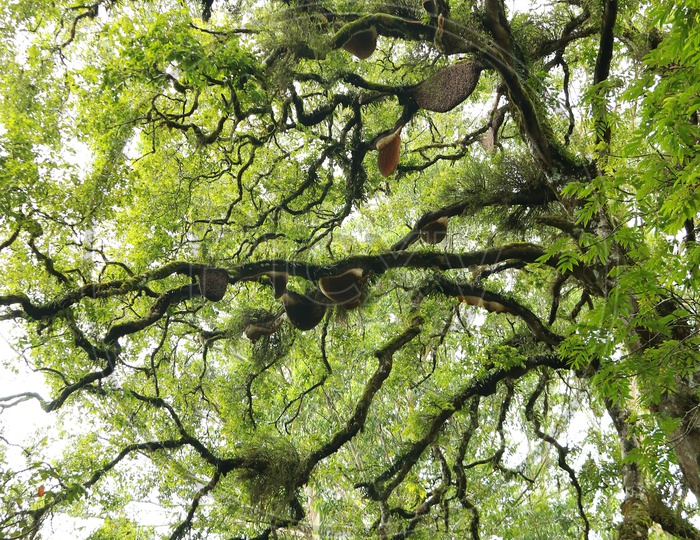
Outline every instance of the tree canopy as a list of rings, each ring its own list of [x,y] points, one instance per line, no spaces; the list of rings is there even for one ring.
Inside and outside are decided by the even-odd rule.
[[[694,1],[545,0],[529,7],[501,0],[285,1],[99,0],[89,3],[0,0],[0,265],[0,316],[14,352],[3,368],[5,378],[26,369],[42,375],[46,384],[0,396],[0,421],[39,405],[54,427],[19,441],[0,431],[0,539],[49,538],[71,518],[90,521],[85,538],[252,539],[281,538],[578,538],[593,539],[700,538],[697,516],[700,493],[700,338],[698,215],[700,211],[700,8]],[[144,516],[144,506],[157,510],[158,521]]]

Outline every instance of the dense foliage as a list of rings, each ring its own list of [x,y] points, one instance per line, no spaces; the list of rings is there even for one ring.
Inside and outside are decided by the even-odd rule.
[[[700,8],[691,0],[644,3],[633,0],[552,0],[528,7],[497,0],[366,2],[99,0],[93,4],[0,0],[0,265],[0,319],[13,349],[2,374],[41,373],[46,384],[0,396],[0,420],[8,420],[0,437],[0,538],[48,538],[77,526],[89,538],[595,538],[700,538],[696,516],[700,494],[700,377],[697,222],[700,210]],[[9,436],[9,420],[29,413],[37,403],[52,426],[20,441]]]

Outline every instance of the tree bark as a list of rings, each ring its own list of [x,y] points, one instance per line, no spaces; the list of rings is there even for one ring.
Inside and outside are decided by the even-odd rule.
[[[606,406],[618,434],[621,446],[621,456],[623,461],[622,470],[622,485],[625,498],[621,505],[623,520],[618,529],[618,540],[648,540],[648,532],[651,522],[647,502],[647,495],[643,477],[636,462],[626,460],[633,451],[639,447],[639,442],[632,430],[630,419],[631,413],[619,402],[613,403],[609,398],[606,402]]]

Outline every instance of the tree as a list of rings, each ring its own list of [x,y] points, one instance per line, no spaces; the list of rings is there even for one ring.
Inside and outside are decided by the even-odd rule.
[[[378,537],[383,538],[700,538],[694,515],[700,495],[700,358],[698,350],[698,266],[700,55],[699,10],[693,2],[554,1],[535,11],[515,11],[499,0],[371,2],[98,2],[84,5],[3,0],[0,141],[2,186],[0,320],[12,323],[16,355],[5,369],[28,368],[45,376],[46,387],[0,397],[4,416],[38,402],[57,428],[21,444],[21,458],[9,458],[19,442],[3,437],[1,538],[40,538],[61,515],[103,519],[92,538],[160,535],[164,538]],[[167,512],[164,525],[140,524],[135,507],[146,501]]]

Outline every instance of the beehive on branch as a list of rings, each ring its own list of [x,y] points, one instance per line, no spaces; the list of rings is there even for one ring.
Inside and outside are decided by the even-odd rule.
[[[209,267],[201,270],[199,274],[199,284],[202,295],[208,300],[215,302],[220,301],[225,295],[228,283],[228,274],[224,269]]]
[[[351,53],[358,58],[363,60],[369,58],[376,49],[378,32],[374,26],[373,26],[368,29],[354,34],[343,44],[342,48]]]
[[[412,94],[418,106],[424,109],[436,112],[445,112],[450,111],[469,97],[476,87],[483,66],[473,62],[463,61],[440,69],[435,73],[413,88]]]
[[[396,169],[398,165],[400,155],[401,139],[400,137],[402,126],[400,126],[395,130],[389,134],[380,138],[376,141],[376,147],[378,151],[378,167],[382,175],[386,177],[392,174]]]

